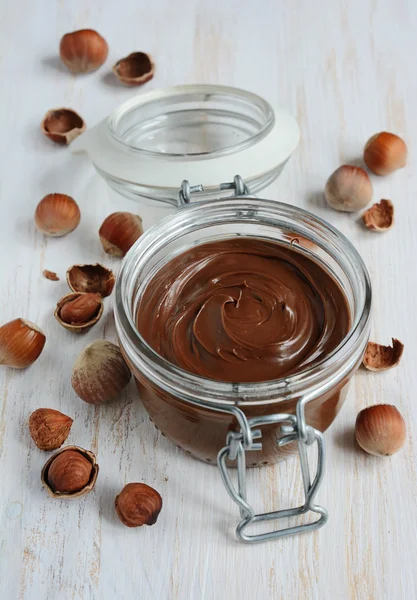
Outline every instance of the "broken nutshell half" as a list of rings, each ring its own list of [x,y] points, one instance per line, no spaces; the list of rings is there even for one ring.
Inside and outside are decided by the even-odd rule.
[[[394,207],[391,201],[383,198],[379,203],[376,203],[365,212],[362,216],[363,221],[366,227],[372,231],[379,232],[383,232],[388,230],[393,226],[394,220]]]
[[[49,495],[54,498],[62,498],[66,499],[78,497],[85,495],[93,489],[97,479],[99,469],[95,455],[91,452],[77,446],[67,446],[57,452],[47,461],[42,470],[41,475],[41,480]]]
[[[58,301],[54,315],[57,320],[65,329],[78,333],[86,331],[98,322],[102,315],[104,308],[101,295],[97,293],[77,293],[69,293]]]
[[[56,109],[52,109],[47,112],[41,124],[41,129],[44,135],[56,143],[61,144],[68,144],[85,131],[86,125],[84,121],[76,112],[71,109],[65,108],[58,108]]]
[[[363,364],[368,370],[375,371],[387,370],[398,365],[403,354],[404,346],[398,339],[392,338],[392,346],[385,346],[373,342],[369,342],[363,359]]]
[[[68,269],[66,274],[67,282],[71,290],[75,292],[90,293],[98,293],[103,297],[109,296],[112,292],[116,279],[113,271],[98,263],[94,264],[77,264],[72,266]]]
[[[137,86],[142,85],[153,78],[155,67],[152,57],[148,54],[143,52],[135,52],[119,60],[113,67],[113,71],[120,81],[125,84],[131,86]]]

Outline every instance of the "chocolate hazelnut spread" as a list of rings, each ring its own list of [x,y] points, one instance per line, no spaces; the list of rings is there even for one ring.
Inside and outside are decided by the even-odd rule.
[[[190,372],[210,379],[234,382],[255,382],[273,380],[303,371],[327,357],[339,344],[346,335],[350,325],[350,312],[344,292],[334,278],[317,262],[293,247],[253,238],[240,237],[196,246],[171,260],[154,275],[146,287],[138,307],[137,318],[138,329],[147,342],[161,355],[172,363]]]

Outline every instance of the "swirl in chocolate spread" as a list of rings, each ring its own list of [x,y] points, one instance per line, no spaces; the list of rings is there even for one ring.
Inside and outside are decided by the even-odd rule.
[[[233,382],[251,382],[271,380],[299,372],[328,356],[347,334],[350,324],[350,314],[346,297],[336,280],[319,264],[291,247],[247,237],[213,242],[195,247],[168,262],[149,282],[139,304],[137,316],[138,329],[146,341],[161,355],[172,363],[192,373],[212,379]]]

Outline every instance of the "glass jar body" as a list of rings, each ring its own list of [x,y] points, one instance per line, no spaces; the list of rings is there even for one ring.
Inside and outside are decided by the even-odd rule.
[[[297,402],[307,394],[312,398],[306,405],[306,422],[323,432],[331,425],[346,398],[349,381],[361,362],[369,334],[370,286],[367,271],[361,259],[348,240],[328,224],[307,212],[285,204],[247,197],[204,202],[181,209],[142,236],[123,263],[117,284],[116,321],[121,348],[136,379],[143,403],[153,423],[164,435],[193,456],[207,462],[215,462],[217,454],[225,444],[228,431],[236,429],[238,425],[228,408],[238,406],[248,418],[286,413],[294,414]],[[187,373],[169,363],[153,351],[140,335],[135,325],[138,302],[146,286],[156,272],[173,257],[195,245],[211,241],[229,239],[237,236],[244,236],[296,246],[297,250],[318,260],[337,280],[344,291],[351,311],[352,325],[345,339],[331,354],[318,364],[300,373],[281,380],[257,383],[229,383],[213,381]],[[281,448],[276,444],[281,435],[278,425],[264,425],[262,429],[262,449],[249,452],[248,466],[271,464],[291,454],[295,449],[293,443]]]

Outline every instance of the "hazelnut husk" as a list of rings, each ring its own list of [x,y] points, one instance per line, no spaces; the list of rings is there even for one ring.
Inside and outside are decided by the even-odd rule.
[[[106,41],[97,31],[90,29],[82,29],[64,35],[61,40],[60,45],[60,56],[62,61],[69,70],[73,73],[89,73],[98,69],[106,61],[108,54],[108,45]]]
[[[335,210],[347,212],[354,212],[363,208],[371,201],[373,193],[372,185],[369,177],[364,169],[351,165],[341,165],[329,178],[326,183],[325,190],[325,197],[328,204]]]
[[[406,438],[406,426],[403,417],[396,407],[391,405],[382,404],[372,406],[360,411],[357,417],[355,427],[355,438],[361,448],[368,453],[377,456],[390,456],[399,451],[404,445]]]
[[[67,446],[57,452],[47,461],[42,470],[41,476],[41,480],[50,496],[54,498],[64,498],[66,499],[78,497],[85,495],[93,489],[97,479],[99,468],[93,453],[77,446]]]
[[[126,485],[116,498],[115,503],[115,508],[121,522],[128,527],[138,527],[144,525],[151,525],[155,524],[162,508],[162,499],[159,493],[151,487],[143,483],[131,483]]]
[[[86,125],[84,121],[76,112],[71,109],[65,108],[50,109],[42,120],[41,127],[43,134],[56,143],[61,145],[68,144],[85,131]]]
[[[148,54],[143,52],[135,52],[119,60],[113,67],[113,71],[121,82],[129,86],[137,86],[142,85],[153,78],[155,67],[152,57]]]
[[[65,194],[57,193],[52,193],[45,196],[38,204],[36,208],[34,217],[36,226],[40,232],[47,236],[56,237],[62,237],[74,231],[80,223],[81,215],[79,207],[73,198]]]
[[[39,327],[35,324],[22,318],[18,318],[3,325],[0,329],[0,365],[12,367],[21,369],[29,366],[37,360],[43,350],[46,340],[45,335]]]
[[[368,168],[374,173],[378,175],[387,175],[405,166],[407,161],[407,147],[403,139],[394,134],[387,132],[381,132],[371,137],[365,145],[364,154],[364,161]]]
[[[90,344],[80,353],[75,362],[73,369],[71,382],[74,390],[79,397],[86,402],[92,404],[101,404],[106,403],[116,398],[127,385],[131,377],[131,373],[118,346],[105,340],[97,340]]]
[[[129,250],[143,233],[142,218],[129,212],[117,212],[111,214],[105,219],[100,228],[99,233],[100,238],[104,251],[112,256],[124,257]]]
[[[41,408],[36,410],[30,415],[29,422],[29,428],[30,434],[37,447],[47,451],[56,449],[62,446],[69,434],[73,423],[73,419],[59,411],[47,408]]]
[[[404,346],[398,339],[392,338],[392,346],[385,346],[372,342],[368,342],[363,361],[365,368],[372,371],[380,371],[392,368],[398,365],[403,354]]]
[[[103,297],[107,297],[112,293],[116,279],[114,274],[111,270],[100,264],[77,264],[72,266],[68,269],[66,274],[67,282],[71,290],[75,292],[90,293],[98,293]]]
[[[383,199],[378,203],[376,203],[367,210],[362,216],[363,221],[366,227],[372,231],[379,232],[383,232],[388,230],[393,226],[394,220],[394,206],[390,200]]]
[[[58,322],[69,331],[78,333],[86,331],[98,322],[102,315],[104,308],[101,295],[97,293],[77,293],[69,293],[58,301],[54,315]]]

